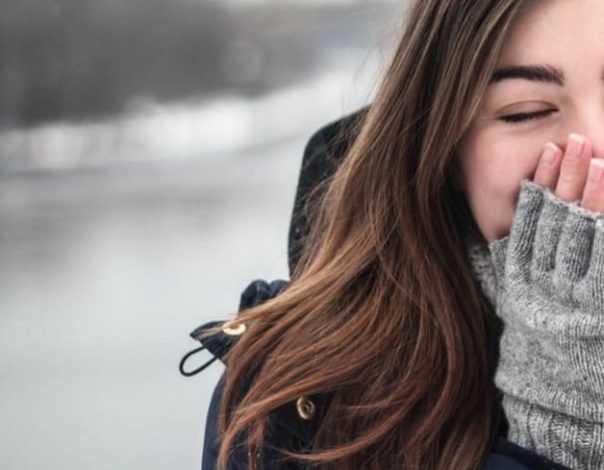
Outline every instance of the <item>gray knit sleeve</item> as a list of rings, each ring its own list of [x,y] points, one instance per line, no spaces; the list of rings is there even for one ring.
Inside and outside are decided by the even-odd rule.
[[[509,236],[489,244],[498,284],[496,311],[505,324],[500,343],[500,358],[495,377],[496,386],[504,392],[503,407],[510,425],[508,439],[566,466],[579,469],[604,469],[604,215],[585,210],[577,204],[563,202],[548,190],[526,180],[522,184],[513,225]]]

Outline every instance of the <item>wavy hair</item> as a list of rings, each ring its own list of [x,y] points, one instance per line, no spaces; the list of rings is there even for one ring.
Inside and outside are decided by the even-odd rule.
[[[528,0],[417,0],[410,3],[400,41],[380,83],[377,94],[348,152],[322,194],[301,258],[286,289],[275,298],[240,313],[239,319],[249,326],[229,353],[219,424],[221,443],[218,465],[223,467],[241,435],[251,450],[263,447],[271,412],[305,395],[326,394],[330,400],[310,451],[285,454],[323,469],[477,469],[485,462],[494,429],[495,390],[492,379],[497,355],[492,346],[491,310],[471,270],[464,246],[464,232],[476,229],[466,201],[454,183],[456,146],[478,112],[511,24]]]

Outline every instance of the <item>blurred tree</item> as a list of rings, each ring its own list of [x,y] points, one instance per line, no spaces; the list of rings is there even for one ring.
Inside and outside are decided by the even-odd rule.
[[[230,25],[224,10],[213,3],[203,2],[152,0],[62,0],[58,2],[46,2],[39,0],[4,0],[0,20],[0,124],[12,126],[36,123],[43,120],[69,117],[78,118],[121,111],[130,99],[141,95],[159,99],[172,99],[215,88],[221,84],[217,66],[228,42]]]
[[[304,79],[315,72],[332,66],[330,53],[356,49],[354,57],[373,40],[368,22],[371,16],[385,17],[389,10],[362,3],[328,2],[324,5],[285,4],[278,0],[244,7],[206,0],[4,0],[0,22],[0,127],[30,126],[44,121],[58,119],[89,119],[121,112],[134,103],[146,100],[177,100],[231,91],[241,94],[256,94]],[[383,17],[377,24],[384,25]]]

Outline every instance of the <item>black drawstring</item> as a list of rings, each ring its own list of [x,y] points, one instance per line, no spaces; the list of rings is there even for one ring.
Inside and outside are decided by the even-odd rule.
[[[185,370],[185,364],[190,357],[207,348],[203,345],[189,352],[182,358],[179,366],[179,370],[182,375],[188,377],[195,375],[209,367],[216,359],[223,359],[235,340],[234,336],[239,336],[242,331],[231,332],[224,328],[226,322],[222,321],[213,321],[202,325],[195,329],[190,335],[194,339],[206,342],[209,347],[209,352],[215,357],[193,370],[189,371]],[[275,280],[269,283],[261,279],[256,279],[249,284],[241,295],[239,310],[243,310],[257,305],[267,300],[276,296],[288,285],[288,281],[280,279]],[[205,332],[222,325],[223,332],[227,335],[217,335],[214,337],[205,339],[204,331]]]
[[[196,369],[189,371],[185,370],[184,366],[187,360],[192,356],[205,349],[206,349],[204,345],[191,351],[184,356],[181,360],[179,366],[180,373],[184,376],[189,377],[195,375],[200,372],[204,370],[218,358],[216,356],[211,359]]]

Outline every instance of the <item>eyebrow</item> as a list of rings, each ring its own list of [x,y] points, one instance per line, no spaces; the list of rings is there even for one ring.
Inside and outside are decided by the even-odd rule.
[[[563,86],[565,81],[564,73],[559,69],[550,65],[543,65],[517,65],[504,67],[496,70],[491,79],[491,83],[501,82],[506,79],[523,79],[531,81],[554,84],[561,86]]]

